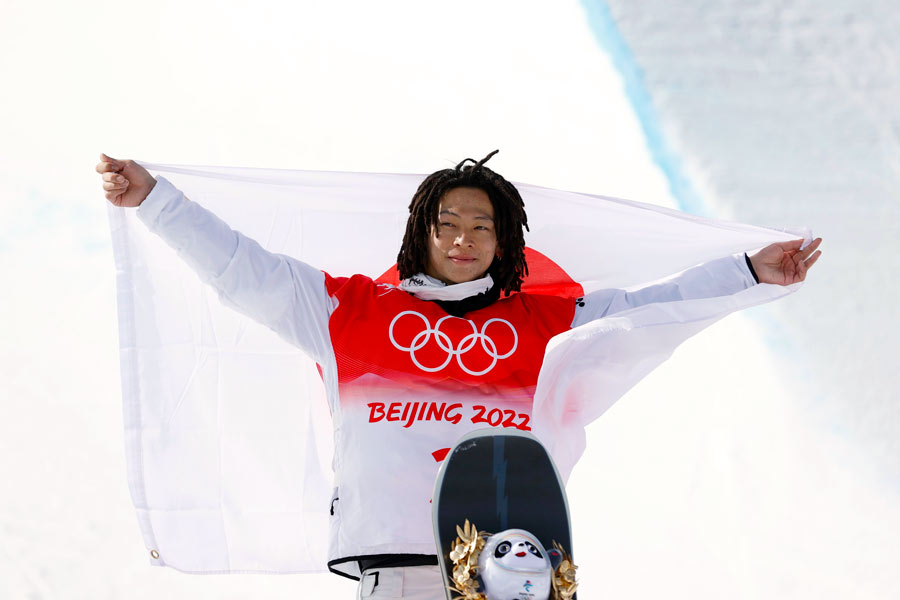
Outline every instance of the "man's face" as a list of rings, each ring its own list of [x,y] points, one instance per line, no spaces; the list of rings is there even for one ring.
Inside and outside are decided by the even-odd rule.
[[[482,278],[499,252],[494,221],[494,210],[487,193],[481,189],[468,187],[458,187],[445,193],[439,204],[438,227],[432,230],[428,246],[428,264],[425,273],[448,284],[462,283]]]

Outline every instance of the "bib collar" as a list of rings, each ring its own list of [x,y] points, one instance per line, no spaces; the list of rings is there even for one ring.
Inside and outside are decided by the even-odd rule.
[[[441,281],[423,273],[419,273],[401,282],[399,288],[422,300],[429,301],[435,301],[444,311],[453,316],[460,317],[467,313],[491,305],[500,298],[500,288],[495,285],[490,274],[486,274],[483,278],[463,283],[448,285]]]

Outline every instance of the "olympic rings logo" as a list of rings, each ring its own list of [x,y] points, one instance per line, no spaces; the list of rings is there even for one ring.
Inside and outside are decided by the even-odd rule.
[[[433,329],[427,317],[415,311],[407,310],[396,315],[391,322],[389,329],[389,338],[394,347],[402,351],[409,352],[412,362],[421,370],[428,372],[437,372],[447,367],[455,356],[459,367],[465,372],[474,376],[480,376],[489,372],[494,368],[498,361],[509,357],[517,350],[518,338],[516,330],[508,321],[498,318],[488,319],[482,326],[480,332],[471,320],[465,320],[472,328],[472,333],[467,335],[460,340],[459,344],[455,347],[446,333],[440,330],[442,323],[446,320],[459,317],[445,316],[438,320]],[[405,315],[413,315],[419,317],[426,327],[412,339],[410,346],[403,346],[397,342],[394,336],[394,328],[398,320]],[[496,344],[486,333],[488,326],[495,322],[505,324],[513,334],[513,341],[512,348],[504,354],[499,354]],[[431,339],[432,335],[440,348],[447,353],[446,359],[438,367],[429,367],[420,363],[416,356],[416,351],[420,350],[426,346]],[[462,356],[474,348],[479,341],[484,351],[492,360],[488,367],[480,371],[471,370],[464,364]]]

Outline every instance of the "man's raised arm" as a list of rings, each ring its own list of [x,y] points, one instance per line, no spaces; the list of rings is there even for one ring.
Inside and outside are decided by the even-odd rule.
[[[677,276],[662,282],[630,292],[618,289],[597,290],[585,296],[576,308],[573,327],[645,304],[730,295],[758,283],[789,285],[805,280],[807,272],[822,254],[818,249],[822,239],[818,238],[801,250],[803,240],[773,243],[750,256],[746,254],[724,257],[689,269]]]
[[[204,281],[215,288],[224,302],[274,331],[322,364],[331,351],[328,329],[328,319],[333,306],[324,286],[324,273],[296,259],[267,251],[253,240],[232,229],[223,221],[200,205],[189,200],[165,178],[156,179],[138,163],[130,160],[116,160],[103,154],[96,169],[102,176],[106,198],[118,207],[138,207],[138,216],[149,228],[177,251],[179,255]]]

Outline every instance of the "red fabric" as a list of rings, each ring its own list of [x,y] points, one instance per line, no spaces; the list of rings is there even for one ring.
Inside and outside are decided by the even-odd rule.
[[[326,288],[339,303],[330,319],[329,328],[337,362],[340,385],[344,385],[366,374],[372,374],[403,384],[428,384],[451,388],[459,386],[493,386],[499,391],[534,390],[546,346],[550,338],[570,328],[576,305],[573,298],[526,293],[515,294],[460,318],[448,316],[435,302],[423,301],[391,285],[379,283],[360,275],[349,278],[332,278],[326,274]]]

